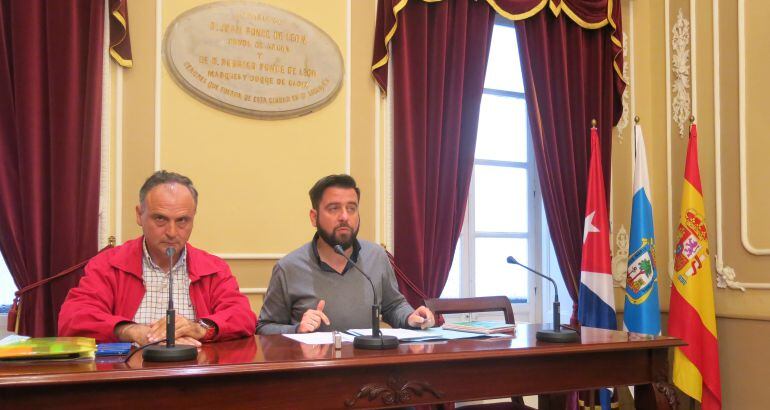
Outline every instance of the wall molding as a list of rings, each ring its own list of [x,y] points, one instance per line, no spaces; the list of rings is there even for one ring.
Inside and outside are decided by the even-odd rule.
[[[613,254],[611,263],[612,269],[613,286],[625,289],[628,264],[629,250],[629,239],[628,234],[624,225],[621,225],[615,237],[615,250]]]
[[[635,113],[637,112],[636,89],[635,84],[636,86],[635,53],[635,44],[636,36],[634,18],[635,20],[635,10],[634,6],[635,2],[634,0],[629,0],[629,15],[630,25],[629,23],[630,37],[629,42],[630,46],[630,50],[629,54],[630,58],[630,65],[629,69],[630,79],[630,98],[631,108],[630,112]],[[632,178],[631,182],[633,187],[633,172],[635,165],[632,160],[629,162]],[[634,144],[630,144],[633,156]]]
[[[351,174],[351,116],[352,82],[351,76],[352,40],[352,9],[352,0],[346,0],[346,34],[345,79],[345,174]]]
[[[723,247],[722,216],[721,167],[721,117],[719,76],[719,47],[718,0],[712,0],[714,19],[714,56],[715,124],[715,160],[717,200],[717,251],[716,258],[717,284],[718,288],[738,290],[744,292],[748,289],[763,290],[770,290],[770,283],[757,283],[741,282],[736,280],[736,273],[733,268],[724,264]],[[746,169],[747,165],[746,152],[746,83],[745,76],[746,63],[745,0],[738,0],[738,32],[739,124],[739,151],[741,218],[741,243],[750,254],[761,256],[770,254],[770,249],[757,249],[751,245],[748,235],[748,213]]]
[[[382,208],[382,159],[380,158],[382,151],[382,133],[381,129],[382,123],[380,114],[381,108],[382,93],[379,86],[375,83],[375,88],[374,117],[375,121],[374,130],[374,156],[375,204],[375,222],[375,232],[374,236],[376,243],[383,243],[382,232]]]
[[[154,170],[157,171],[161,169],[161,98],[162,78],[161,73],[162,67],[161,56],[163,32],[162,23],[162,18],[163,0],[156,0],[155,30],[155,73],[154,96],[154,163]]]
[[[673,250],[673,199],[672,176],[672,154],[671,149],[672,137],[671,133],[672,123],[672,115],[670,114],[672,109],[671,92],[671,60],[670,56],[671,52],[670,27],[670,0],[664,0],[665,37],[666,47],[665,46],[666,66],[666,159],[667,205],[667,225],[669,257],[667,270],[669,278],[673,280],[674,265]]]
[[[715,168],[716,210],[716,241],[717,248],[715,258],[717,288],[727,288],[745,291],[745,286],[735,281],[735,272],[733,268],[724,264],[722,219],[723,220],[721,156],[721,92],[720,83],[721,75],[720,65],[719,0],[712,0],[713,25],[712,30],[713,35],[714,81],[714,129],[715,151]]]
[[[123,192],[123,126],[124,110],[123,106],[124,78],[124,68],[116,64],[116,88],[114,96],[115,100],[115,192],[115,230],[116,244],[122,244]]]
[[[695,102],[687,90],[696,90],[694,50],[691,41],[694,36],[694,25],[684,17],[681,7],[677,15],[677,23],[671,29],[670,14],[670,0],[665,0],[666,48],[666,90],[667,118],[666,143],[668,212],[667,216],[668,224],[668,249],[670,250],[668,264],[668,275],[673,281],[674,269],[674,242],[672,150],[672,131],[673,121],[676,121],[679,128],[680,139],[684,140],[684,124],[682,118],[687,121],[691,113],[695,111]],[[671,51],[673,47],[676,63],[672,69],[672,60]],[[695,13],[694,0],[690,0],[690,12]],[[672,71],[676,74],[676,84],[672,84]],[[689,19],[694,20],[696,15],[691,14]],[[677,94],[673,98],[672,94]]]
[[[383,195],[383,187],[382,166],[383,162],[381,156],[383,151],[382,142],[382,120],[381,115],[383,95],[380,87],[376,82],[372,81],[374,86],[374,122],[374,158],[375,204],[374,224],[375,222],[374,238],[377,243],[383,243],[383,217],[382,213],[383,207],[382,201]],[[377,2],[374,0],[374,5],[372,18],[376,21],[377,7]]]
[[[690,113],[694,118],[698,118],[697,107],[698,107],[697,90],[697,33],[696,29],[697,21],[697,10],[696,12],[697,1],[694,0],[690,0],[690,17],[689,21],[690,25],[690,62],[691,90],[690,94],[691,98]]]
[[[715,265],[717,277],[717,287],[724,288],[745,290],[745,288],[735,284],[735,273],[734,269],[724,264],[722,218],[723,220],[721,157],[721,108],[720,69],[719,52],[720,48],[718,0],[712,0],[713,25],[712,30],[713,35],[714,81],[714,129],[715,151],[715,170],[716,210],[716,246]]]
[[[629,0],[629,19],[630,41],[630,65],[629,69],[630,73],[630,82],[631,98],[632,112],[636,112],[637,105],[636,102],[635,84],[636,84],[635,77],[635,40],[636,36],[634,18],[635,20],[635,10],[634,6],[635,2],[634,0]],[[632,170],[634,165],[631,164]]]
[[[384,114],[384,133],[383,137],[384,147],[384,160],[385,166],[383,171],[384,193],[383,197],[384,203],[384,214],[383,235],[387,249],[393,251],[395,246],[394,241],[394,177],[393,172],[394,168],[393,147],[394,142],[393,129],[393,81],[392,64],[388,64],[388,81],[386,97],[386,108]]]
[[[111,190],[110,177],[111,159],[110,155],[111,149],[111,108],[112,96],[111,59],[109,53],[109,14],[104,12],[104,18],[102,60],[101,121],[100,154],[99,192],[98,209],[98,237],[97,245],[99,249],[107,245],[110,231],[111,211]]]
[[[623,65],[622,72],[623,78],[626,83],[626,86],[622,95],[622,115],[616,126],[618,143],[622,144],[624,140],[623,132],[627,127],[629,123],[630,111],[630,96],[631,92],[630,71],[630,66],[628,58],[629,41],[629,37],[626,32],[623,32],[622,51],[623,59]]]
[[[714,316],[718,319],[739,320],[744,320],[761,321],[766,322],[770,321],[770,316],[764,315],[743,314],[727,313],[720,313],[716,312]],[[669,309],[661,309],[661,314],[670,315]]]
[[[691,42],[693,38],[691,31],[692,25],[684,15],[682,9],[680,8],[677,15],[676,22],[672,29],[672,36],[671,45],[673,49],[673,58],[672,62],[674,75],[674,81],[670,90],[674,95],[671,115],[678,126],[680,139],[684,139],[686,124],[692,110],[693,101],[690,91],[695,88],[691,86],[691,82],[694,83],[693,70],[694,72],[694,60],[691,65],[691,57],[690,53],[694,53],[694,47],[691,47]]]
[[[626,85],[623,96],[623,114],[618,124],[618,139],[620,144],[624,142],[623,132],[630,122],[630,113],[636,111],[634,46],[635,35],[634,14],[634,0],[629,0],[629,28],[630,36],[623,32],[623,55],[624,59],[623,70],[623,75]],[[628,232],[623,224],[614,235],[615,239],[614,250],[612,254],[612,265],[613,286],[625,289],[628,258]],[[614,223],[615,217],[613,195],[610,196],[612,218],[611,227],[614,233]],[[631,172],[631,185],[633,188],[634,168],[634,161],[629,161]],[[612,239],[613,233],[611,231],[610,246],[613,249]],[[633,148],[634,144],[630,144],[633,160]],[[610,178],[615,178],[613,173]],[[630,137],[633,138],[633,130]]]
[[[748,190],[747,186],[746,129],[746,44],[745,19],[745,0],[738,0],[738,7],[738,55],[739,103],[739,141],[740,157],[739,161],[740,171],[741,227],[741,241],[744,248],[750,253],[754,255],[763,256],[770,255],[770,249],[766,248],[758,248],[752,245],[750,239],[748,231]]]

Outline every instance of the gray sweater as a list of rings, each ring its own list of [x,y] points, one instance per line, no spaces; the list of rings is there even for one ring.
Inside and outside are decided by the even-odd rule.
[[[295,333],[305,311],[316,308],[320,300],[325,300],[324,312],[331,322],[330,327],[322,323],[318,331],[345,330],[356,328],[371,328],[371,306],[373,302],[371,286],[364,276],[349,264],[343,275],[333,271],[326,264],[320,263],[313,247],[313,242],[309,242],[278,261],[274,267],[271,279],[259,317],[257,334]],[[373,281],[382,309],[383,320],[393,327],[407,328],[407,318],[414,310],[398,290],[395,275],[386,254],[382,248],[370,242],[359,240],[360,248],[358,252],[357,264]]]

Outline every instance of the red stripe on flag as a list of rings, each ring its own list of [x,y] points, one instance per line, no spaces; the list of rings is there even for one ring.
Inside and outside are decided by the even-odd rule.
[[[704,387],[703,391],[702,408],[721,408],[721,387],[718,356],[718,342],[716,337],[704,326],[698,313],[678,291],[675,286],[671,286],[671,292],[669,318],[669,335],[685,340],[689,346],[680,347],[681,352],[700,370]],[[716,407],[706,407],[708,401],[712,404],[716,403]]]
[[[714,396],[712,392],[708,389],[704,389],[702,392],[701,406],[701,410],[722,410],[721,397]]]
[[[585,221],[584,229],[590,228],[584,235],[581,263],[581,271],[586,271],[611,275],[612,271],[612,266],[609,243],[609,221],[606,203],[606,196],[601,158],[601,150],[598,132],[597,128],[593,127],[590,132],[591,138],[591,154],[589,168],[586,200]]]
[[[697,129],[695,124],[692,124],[690,130],[690,135],[687,152],[684,178],[702,195],[702,191],[701,180],[699,171],[698,158]]]

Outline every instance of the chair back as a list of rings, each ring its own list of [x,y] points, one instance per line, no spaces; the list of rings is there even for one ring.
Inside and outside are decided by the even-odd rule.
[[[457,298],[445,299],[434,298],[425,300],[426,307],[436,314],[472,313],[483,312],[490,312],[503,311],[505,318],[505,322],[511,324],[515,323],[514,316],[510,300],[504,296],[490,296],[486,297]]]

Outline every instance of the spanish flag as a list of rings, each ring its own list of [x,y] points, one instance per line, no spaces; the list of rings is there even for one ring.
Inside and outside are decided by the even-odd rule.
[[[710,262],[704,204],[697,155],[697,132],[696,125],[692,123],[686,160],[680,219],[676,234],[677,242],[674,250],[675,258],[674,268],[676,272],[672,281],[669,318],[669,334],[684,340],[689,345],[676,348],[674,353],[673,376],[674,384],[687,395],[701,402],[701,408],[705,410],[721,409],[721,389],[718,354],[718,343]]]

